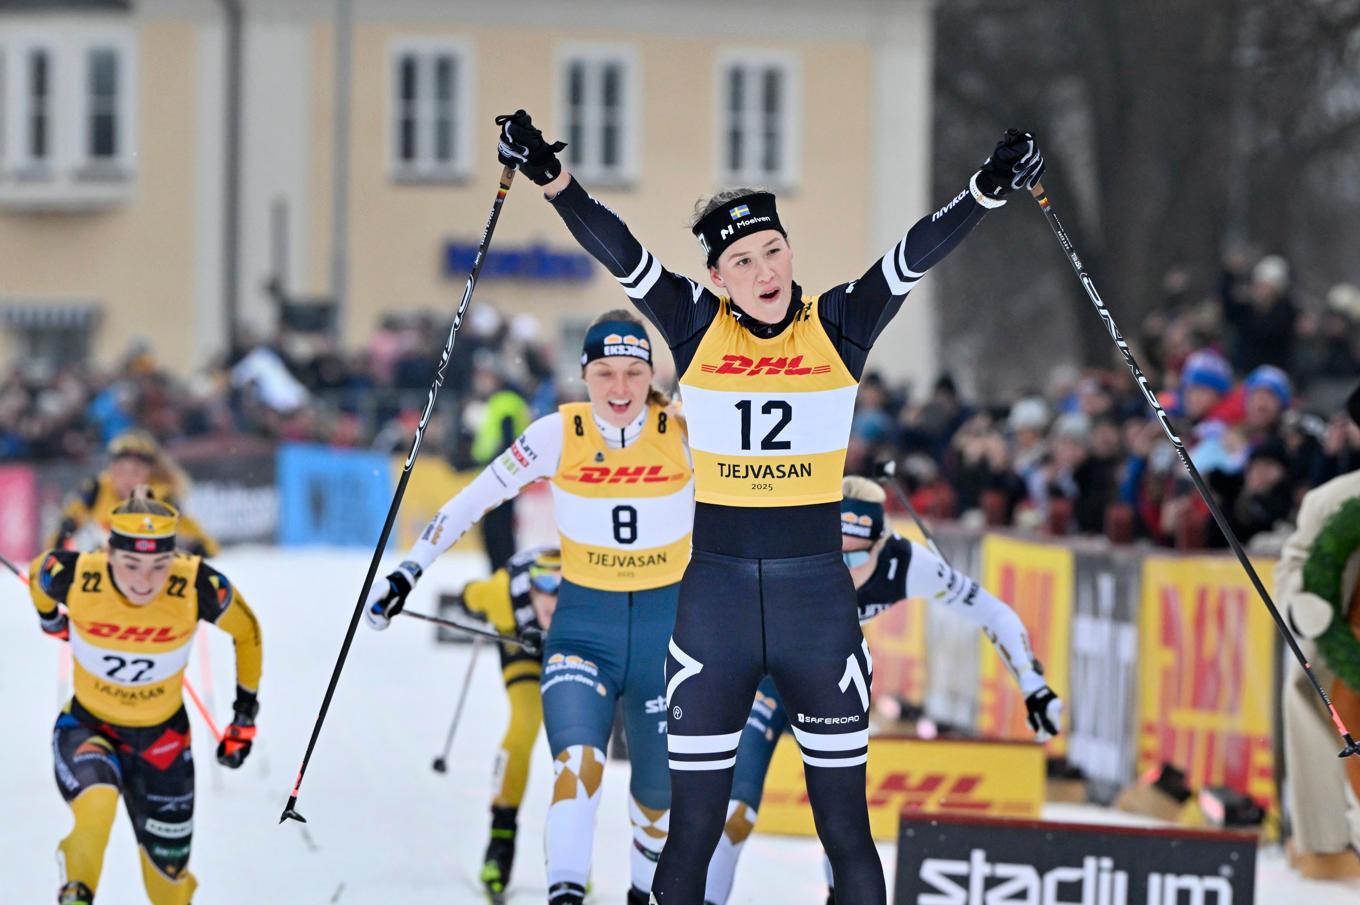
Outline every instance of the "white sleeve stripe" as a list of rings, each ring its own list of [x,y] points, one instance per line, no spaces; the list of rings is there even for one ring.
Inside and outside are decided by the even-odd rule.
[[[806,765],[815,767],[834,768],[842,768],[856,766],[867,763],[867,753],[851,758],[826,758],[812,757],[804,754],[802,758]]]
[[[869,740],[868,729],[843,733],[813,733],[791,726],[796,739],[802,749],[823,752],[849,751],[867,747]]]
[[[620,277],[616,278],[622,284],[626,286],[635,282],[643,272],[653,257],[645,248],[642,248],[642,254],[638,264],[632,273],[625,277]]]
[[[738,746],[742,732],[738,731],[733,733],[714,735],[682,735],[668,734],[667,742],[668,752],[676,754],[712,754],[733,752]]]
[[[908,282],[902,279],[899,275],[891,255],[882,258],[881,267],[884,276],[890,290],[894,296],[905,296],[914,285],[914,281]]]
[[[660,278],[662,268],[659,261],[652,255],[650,268],[635,287],[624,286],[625,293],[631,298],[641,300],[653,288]]]
[[[906,257],[906,236],[897,244],[897,260],[899,272],[905,279],[912,281],[919,280],[925,273],[917,273],[907,266]]]
[[[669,760],[669,766],[670,770],[687,771],[713,771],[726,769],[734,767],[736,760],[735,756],[719,761],[681,761]]]

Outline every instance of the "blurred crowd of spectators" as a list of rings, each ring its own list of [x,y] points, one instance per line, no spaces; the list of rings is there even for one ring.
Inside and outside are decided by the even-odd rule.
[[[1156,419],[1117,355],[1106,368],[1056,367],[1035,390],[1005,404],[966,399],[949,375],[915,396],[869,373],[859,393],[846,469],[869,475],[882,460],[896,459],[915,506],[925,514],[995,526],[1018,526],[1060,534],[1090,534],[1190,548],[1225,544]],[[1341,408],[1340,401],[1360,378],[1360,288],[1338,285],[1316,306],[1296,304],[1287,263],[1275,255],[1253,260],[1233,255],[1212,292],[1196,294],[1185,271],[1171,271],[1164,280],[1165,300],[1131,338],[1136,356],[1235,531],[1244,542],[1279,528],[1307,489],[1360,465],[1360,431]],[[244,343],[221,361],[186,378],[171,376],[146,348],[135,348],[107,372],[83,365],[15,368],[0,381],[0,460],[96,460],[106,441],[131,426],[142,427],[166,442],[244,434],[274,439],[404,451],[419,418],[447,331],[444,315],[389,315],[359,351],[345,352],[324,334],[292,330],[266,342]],[[523,396],[535,417],[559,402],[552,347],[532,317],[501,318],[491,306],[474,307],[445,373],[444,390],[422,446],[466,468],[487,398],[508,387]]]
[[[952,379],[941,376],[927,399],[907,400],[870,374],[859,396],[847,469],[868,474],[882,458],[899,459],[915,506],[923,512],[995,526],[1023,526],[1057,534],[1103,534],[1120,543],[1140,539],[1184,549],[1227,545],[1162,428],[1119,357],[1108,368],[1054,369],[1045,386],[1005,406],[965,400]],[[1194,297],[1186,272],[1172,271],[1165,280],[1166,300],[1131,339],[1136,358],[1235,533],[1244,542],[1276,531],[1290,518],[1303,492],[1337,475],[1360,467],[1360,430],[1339,403],[1360,379],[1360,290],[1344,284],[1329,291],[1323,310],[1303,310],[1292,298],[1288,263],[1273,254],[1254,261],[1230,255],[1214,293]]]
[[[245,342],[219,361],[187,377],[171,374],[143,344],[133,347],[116,365],[103,370],[87,363],[14,365],[0,380],[0,461],[94,460],[110,439],[132,427],[144,428],[169,445],[198,438],[247,434],[280,441],[315,442],[338,446],[394,449],[408,444],[424,404],[448,330],[446,315],[410,314],[386,316],[361,350],[347,354],[327,334],[286,330],[270,341]],[[476,428],[477,402],[504,385],[520,387],[537,412],[555,405],[555,385],[547,347],[540,342],[539,326],[531,317],[501,318],[491,307],[475,308],[458,337],[458,353],[448,362],[439,406],[424,439],[425,446],[458,462]]]

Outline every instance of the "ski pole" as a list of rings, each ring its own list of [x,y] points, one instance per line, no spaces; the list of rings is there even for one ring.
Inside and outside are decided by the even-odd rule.
[[[499,182],[498,190],[461,299],[438,363],[422,414],[416,427],[414,438],[352,613],[351,619],[320,707],[289,798],[280,817],[280,823],[287,819],[306,821],[296,809],[302,783],[355,635],[365,602],[372,586],[423,439],[423,434],[429,422],[437,394],[443,384],[458,332],[466,313],[504,202],[513,181],[515,170],[504,166]]]
[[[947,565],[950,565],[948,559],[942,552],[929,529],[914,507],[896,479],[897,469],[897,463],[893,460],[889,460],[878,465],[875,470],[880,477],[893,488],[897,500],[906,509],[917,526],[926,542],[937,557]]]
[[[398,615],[403,615],[475,636],[479,640],[483,638],[494,640],[503,643],[518,646],[531,655],[536,655],[541,652],[541,646],[535,639],[518,637],[476,627],[451,620],[418,612],[402,609]]]
[[[1037,183],[1031,191],[1108,332],[1195,486],[1285,640],[1290,650],[1303,669],[1313,687],[1326,706],[1334,725],[1345,744],[1338,757],[1360,755],[1360,745],[1351,735],[1326,692],[1317,679],[1310,665],[1222,512],[1149,384],[1080,259],[1071,241],[1056,215],[1042,185]]]
[[[184,680],[184,687],[189,696],[207,725],[215,741],[220,743],[223,737],[221,732],[215,723],[208,709],[186,676]]]
[[[463,683],[461,688],[453,717],[445,740],[442,754],[434,759],[432,766],[433,771],[443,774],[447,772],[447,763],[454,737],[462,715],[475,669],[478,656],[483,643],[483,637],[474,637],[472,650]]]

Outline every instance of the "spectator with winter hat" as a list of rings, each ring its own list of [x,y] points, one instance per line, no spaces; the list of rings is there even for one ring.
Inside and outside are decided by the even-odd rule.
[[[1243,384],[1244,396],[1244,426],[1255,445],[1267,435],[1278,434],[1283,412],[1291,406],[1293,394],[1292,383],[1288,375],[1278,367],[1271,365],[1261,365],[1250,372]]]
[[[1220,354],[1209,347],[1194,351],[1187,359],[1181,374],[1178,410],[1197,427],[1205,422],[1216,421],[1231,425],[1241,420],[1241,399],[1233,394],[1233,375],[1230,363]]]

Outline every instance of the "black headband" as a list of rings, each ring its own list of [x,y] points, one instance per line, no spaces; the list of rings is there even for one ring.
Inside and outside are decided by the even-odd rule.
[[[721,253],[735,242],[749,234],[767,229],[773,229],[786,236],[777,213],[775,196],[768,192],[755,192],[734,199],[711,211],[699,220],[692,229],[706,255],[706,264],[711,267],[715,265]]]
[[[581,362],[582,367],[599,358],[619,356],[637,358],[647,363],[652,364],[651,345],[645,328],[637,323],[610,320],[598,323],[589,328],[584,341]]]

